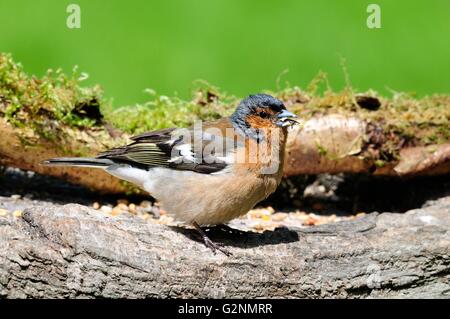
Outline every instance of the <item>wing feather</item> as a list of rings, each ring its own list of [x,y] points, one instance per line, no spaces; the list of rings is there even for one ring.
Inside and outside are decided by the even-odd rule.
[[[166,167],[179,170],[188,170],[205,174],[217,173],[223,170],[229,166],[231,162],[224,160],[233,150],[229,150],[223,149],[218,156],[210,154],[204,158],[203,153],[205,146],[213,140],[224,139],[223,135],[214,139],[208,134],[202,135],[200,146],[188,139],[196,133],[189,129],[190,137],[187,137],[186,130],[182,131],[172,128],[140,134],[131,138],[133,142],[127,145],[111,149],[99,154],[97,158],[109,159],[117,163],[122,163],[141,168],[148,169],[154,167]]]

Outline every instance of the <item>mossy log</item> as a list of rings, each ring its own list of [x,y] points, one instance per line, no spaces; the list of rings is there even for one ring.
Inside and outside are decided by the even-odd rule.
[[[44,159],[72,154],[72,155],[92,153],[93,154],[102,150],[112,141],[106,130],[79,130],[70,128],[66,128],[64,132],[68,137],[64,139],[64,145],[60,144],[37,135],[29,128],[22,128],[14,127],[0,117],[0,133],[2,137],[0,140],[0,165],[14,167],[32,171],[43,174],[59,177],[71,182],[82,185],[92,189],[107,193],[122,193],[131,191],[132,187],[124,183],[101,170],[95,170],[83,168],[47,167],[40,164]]]
[[[98,86],[85,88],[79,84],[86,77],[77,73],[67,76],[61,70],[49,71],[45,76],[39,79],[24,72],[22,66],[14,61],[10,54],[0,54],[0,164],[60,177],[96,190],[112,193],[136,191],[134,187],[118,180],[99,170],[76,168],[48,168],[38,164],[44,159],[61,156],[91,156],[108,148],[126,143],[131,135],[147,130],[153,130],[168,127],[186,127],[193,124],[194,120],[212,120],[231,114],[239,102],[238,98],[222,94],[214,87],[198,88],[192,100],[156,95],[146,104],[114,109],[104,99]],[[396,93],[390,98],[381,97],[374,92],[355,94],[351,88],[336,93],[327,88],[324,94],[317,93],[317,88],[321,81],[327,83],[322,74],[310,84],[306,91],[296,87],[286,88],[277,92],[267,92],[282,100],[289,109],[297,114],[304,123],[289,133],[285,171],[286,176],[304,174],[337,173],[343,172],[409,176],[431,174],[444,174],[450,172],[450,95],[437,95],[416,99],[406,94]]]
[[[364,121],[354,117],[347,117],[335,114],[318,117],[314,117],[305,122],[302,127],[298,127],[290,132],[287,147],[287,157],[285,165],[285,176],[305,174],[334,173],[346,172],[351,173],[370,173],[384,175],[400,175],[405,176],[433,174],[444,174],[450,172],[450,144],[445,144],[402,148],[399,153],[401,157],[395,160],[379,163],[368,156],[368,125]],[[42,160],[54,157],[73,155],[93,155],[115,145],[126,143],[128,135],[123,134],[119,137],[111,134],[107,128],[85,128],[81,129],[66,127],[61,132],[65,137],[60,139],[56,142],[35,134],[29,127],[14,127],[4,119],[0,119],[0,164],[54,176],[106,193],[117,193],[138,191],[130,185],[119,180],[100,170],[81,168],[46,167],[39,164]]]
[[[391,175],[407,176],[445,174],[450,172],[450,143],[438,144],[423,146],[405,146],[398,149],[398,158],[393,158],[389,160],[380,160],[372,154],[380,151],[384,143],[391,142],[382,135],[375,136],[379,130],[374,128],[377,124],[367,122],[354,116],[347,117],[337,113],[318,117],[314,117],[307,121],[303,127],[298,127],[288,134],[287,155],[285,166],[285,176],[304,174],[337,173],[368,173],[380,175]],[[374,143],[375,138],[380,140]]]

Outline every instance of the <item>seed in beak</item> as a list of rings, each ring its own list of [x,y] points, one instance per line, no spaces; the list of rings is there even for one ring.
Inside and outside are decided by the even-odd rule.
[[[286,110],[282,110],[282,112],[276,116],[280,119],[287,118],[296,118],[297,116],[293,113]]]
[[[282,127],[291,126],[295,124],[299,124],[301,123],[294,119],[298,117],[293,113],[286,110],[284,110],[276,117],[279,119],[276,123],[276,125]]]

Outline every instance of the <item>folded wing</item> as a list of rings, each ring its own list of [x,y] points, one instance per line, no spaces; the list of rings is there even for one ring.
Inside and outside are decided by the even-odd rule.
[[[233,163],[235,143],[222,134],[213,134],[207,133],[202,130],[196,131],[193,129],[165,129],[157,131],[148,132],[132,137],[133,142],[125,146],[115,148],[99,154],[96,158],[103,159],[108,159],[118,163],[128,164],[131,166],[143,169],[149,169],[153,167],[165,167],[180,170],[187,170],[205,174],[210,174],[224,172]],[[225,123],[218,123],[223,126]]]

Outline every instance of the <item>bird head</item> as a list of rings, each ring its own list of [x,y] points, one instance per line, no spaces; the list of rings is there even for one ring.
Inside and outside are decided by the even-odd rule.
[[[249,129],[256,130],[281,127],[288,127],[298,123],[296,115],[286,110],[286,108],[282,101],[267,94],[254,94],[256,95],[251,95],[241,101],[236,110],[231,117],[232,122],[240,128],[244,130]]]

